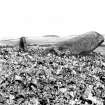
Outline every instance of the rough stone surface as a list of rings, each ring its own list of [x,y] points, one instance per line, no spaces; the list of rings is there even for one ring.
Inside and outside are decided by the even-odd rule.
[[[27,46],[26,39],[25,37],[21,37],[20,39],[19,46],[20,50],[25,51],[27,50]]]
[[[72,54],[77,54],[86,53],[90,52],[94,50],[99,46],[100,46],[103,41],[104,43],[104,37],[98,33],[96,32],[92,32],[94,31],[90,32],[80,35],[77,37],[72,38],[67,40],[56,43],[56,47],[60,48],[61,49],[68,49],[69,48]]]

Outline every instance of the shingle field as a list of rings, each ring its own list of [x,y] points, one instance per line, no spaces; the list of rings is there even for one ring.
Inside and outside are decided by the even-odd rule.
[[[28,51],[24,52],[17,50],[19,49],[13,48],[1,48],[0,51],[0,105],[105,105],[105,57],[103,56],[99,53],[93,52],[89,54],[81,55],[70,55],[70,54],[69,50],[65,51],[61,53],[54,50],[46,53],[44,48],[28,46]]]

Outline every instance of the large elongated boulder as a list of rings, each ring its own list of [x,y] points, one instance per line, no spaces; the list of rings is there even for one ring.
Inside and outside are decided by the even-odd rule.
[[[100,34],[96,32],[92,32],[94,31],[90,32],[80,35],[76,37],[71,38],[67,40],[63,40],[55,44],[57,48],[62,49],[68,49],[69,48],[71,53],[74,54],[86,53],[90,52],[94,50],[99,46],[100,46],[103,41],[104,43],[104,37]]]

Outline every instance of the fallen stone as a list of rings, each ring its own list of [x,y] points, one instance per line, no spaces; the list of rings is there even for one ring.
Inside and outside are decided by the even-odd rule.
[[[64,50],[62,49],[68,49],[69,48],[71,53],[74,54],[88,53],[94,50],[99,46],[103,43],[101,42],[104,42],[104,37],[100,34],[96,32],[92,31],[93,32],[89,32],[78,36],[73,38],[67,39],[69,40],[61,41],[55,44],[57,48]]]

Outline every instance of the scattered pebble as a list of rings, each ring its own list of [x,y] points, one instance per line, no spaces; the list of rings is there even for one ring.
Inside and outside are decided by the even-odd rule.
[[[43,51],[46,49],[35,47],[37,48],[28,47],[27,51],[25,52],[19,52],[17,49],[13,48],[4,48],[0,49],[0,80],[0,89],[1,99],[5,100],[5,105],[34,105],[43,105],[52,105],[62,105],[74,105],[82,105],[82,102],[86,103],[83,105],[88,105],[88,103],[97,103],[97,105],[104,105],[104,95],[100,93],[105,93],[105,78],[104,80],[105,74],[105,63],[104,65],[105,58],[99,53],[97,53],[93,52],[87,55],[77,55],[79,56],[65,54],[64,52],[64,55],[57,55],[51,52],[46,52],[48,53],[47,55],[43,55]],[[85,101],[81,101],[81,96],[83,97],[84,96]]]

